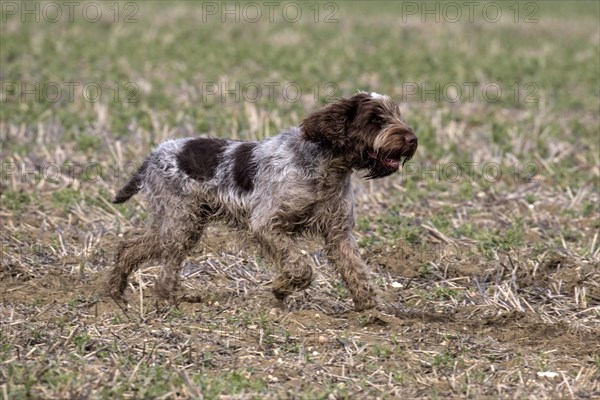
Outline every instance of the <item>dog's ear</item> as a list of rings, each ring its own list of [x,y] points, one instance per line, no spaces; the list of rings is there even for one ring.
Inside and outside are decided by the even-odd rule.
[[[342,98],[328,105],[317,111],[310,114],[302,121],[300,126],[304,137],[308,140],[319,143],[330,145],[336,148],[342,148],[347,147],[350,143],[351,138],[348,134],[348,128],[357,115],[360,103],[370,96],[366,93],[360,93],[349,98]]]

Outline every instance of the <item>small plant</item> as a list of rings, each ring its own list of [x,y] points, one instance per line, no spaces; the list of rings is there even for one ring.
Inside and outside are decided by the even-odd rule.
[[[450,288],[444,287],[435,287],[432,292],[427,292],[427,298],[437,300],[450,300],[459,298],[460,293],[458,290]]]
[[[71,206],[82,200],[81,192],[77,190],[70,188],[64,188],[53,192],[52,197],[54,205],[66,209]]]
[[[439,353],[435,355],[434,356],[432,362],[432,366],[437,368],[444,369],[448,369],[452,368],[453,364],[454,364],[455,358],[452,354],[446,351],[445,352]]]
[[[358,322],[361,327],[365,327],[369,325],[370,324],[372,320],[370,316],[366,315],[362,315],[358,317]]]
[[[301,349],[301,347],[300,343],[293,341],[286,341],[281,347],[281,348],[284,353],[293,354],[299,354]]]
[[[348,295],[348,291],[344,284],[339,280],[336,279],[332,284],[332,286],[337,297],[340,299],[346,298]]]
[[[215,366],[213,362],[213,358],[214,358],[213,352],[208,351],[202,353],[200,362],[204,368],[212,368]]]
[[[76,143],[79,150],[86,152],[89,150],[99,150],[101,142],[98,137],[87,134],[81,133],[76,138]]]
[[[72,340],[73,340],[73,344],[76,346],[77,350],[80,354],[84,354],[88,346],[90,341],[90,336],[86,333],[82,333],[84,334],[75,335]]]
[[[0,331],[0,361],[4,361],[10,357],[11,349],[14,347],[9,343],[2,343],[4,342],[4,338],[2,333]]]
[[[184,313],[180,308],[176,307],[170,307],[166,316],[166,320],[170,322],[177,321],[185,317]]]
[[[0,194],[0,203],[2,204],[2,208],[6,207],[6,209],[14,211],[18,213],[26,206],[31,203],[31,195],[27,193],[19,191],[7,190]]]
[[[371,354],[376,357],[378,358],[385,359],[389,358],[392,353],[393,355],[393,349],[387,346],[377,344],[371,347]]]
[[[433,271],[433,269],[431,265],[427,264],[422,264],[418,269],[419,275],[420,277],[425,278],[429,276]]]

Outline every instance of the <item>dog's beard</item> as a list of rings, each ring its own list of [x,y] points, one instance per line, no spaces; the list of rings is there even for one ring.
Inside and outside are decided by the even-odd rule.
[[[395,173],[400,169],[398,168],[391,168],[379,160],[371,159],[369,161],[369,165],[365,168],[366,172],[363,177],[368,180],[373,179],[377,179],[386,177]],[[399,165],[403,165],[408,159],[404,158],[398,161]]]
[[[377,179],[386,177],[393,174],[394,173],[398,171],[396,170],[391,170],[384,167],[381,164],[377,163],[369,168],[366,173],[363,177],[368,180],[373,179]]]

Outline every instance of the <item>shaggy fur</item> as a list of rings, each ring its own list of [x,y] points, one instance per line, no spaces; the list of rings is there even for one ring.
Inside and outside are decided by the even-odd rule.
[[[279,270],[271,288],[277,299],[283,299],[292,292],[307,288],[311,284],[313,272],[296,248],[295,240],[299,235],[323,237],[329,262],[334,265],[352,296],[356,311],[375,307],[375,292],[369,283],[367,269],[361,258],[352,232],[354,225],[354,203],[351,181],[352,171],[363,171],[367,179],[385,177],[397,171],[401,164],[412,157],[417,148],[417,138],[402,118],[398,107],[389,97],[376,94],[360,93],[352,97],[341,99],[307,116],[300,125],[271,138],[256,142],[245,142],[208,138],[187,138],[165,141],[151,153],[134,176],[117,194],[114,203],[123,203],[140,190],[147,200],[153,219],[144,235],[124,240],[118,246],[115,265],[110,273],[109,292],[113,297],[121,297],[126,287],[128,276],[145,261],[161,260],[164,265],[159,274],[156,289],[159,296],[173,301],[192,300],[179,290],[179,271],[185,257],[201,238],[205,226],[213,221],[223,221],[236,228],[248,232]]]

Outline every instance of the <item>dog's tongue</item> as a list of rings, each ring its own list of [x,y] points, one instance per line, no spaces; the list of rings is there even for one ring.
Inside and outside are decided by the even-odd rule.
[[[386,166],[391,169],[398,169],[401,161],[390,158],[385,158],[383,161]]]
[[[381,160],[386,167],[390,169],[398,169],[400,165],[400,161],[392,158],[387,157],[382,160]],[[369,151],[368,154],[371,158],[376,159],[378,159],[376,153]]]

